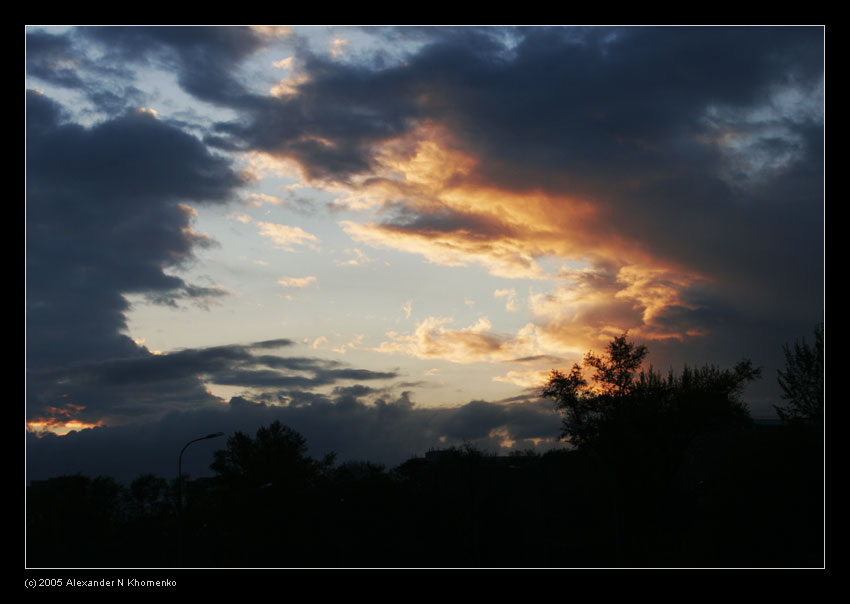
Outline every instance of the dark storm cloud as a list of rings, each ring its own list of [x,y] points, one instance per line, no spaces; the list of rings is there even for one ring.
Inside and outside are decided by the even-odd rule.
[[[145,66],[162,68],[175,74],[181,87],[198,98],[209,102],[230,105],[251,101],[251,96],[235,76],[236,67],[265,43],[264,35],[253,28],[239,27],[76,27],[66,31],[30,30],[26,35],[27,74],[54,85],[78,90],[88,96],[98,109],[112,113],[126,109],[131,101],[140,104],[146,95],[132,84],[136,78],[134,68]]]
[[[163,67],[175,73],[179,83],[186,91],[200,99],[214,103],[239,104],[246,100],[245,86],[235,78],[235,68],[246,58],[263,46],[265,37],[255,29],[245,27],[94,27],[76,28],[75,34],[88,42],[95,43],[106,52],[106,61],[112,63],[137,63],[144,62]]]
[[[27,231],[28,364],[35,367],[73,359],[132,354],[135,348],[120,332],[128,306],[122,295],[135,292],[165,295],[178,289],[191,296],[194,287],[163,271],[163,267],[179,265],[193,258],[193,249],[206,243],[205,238],[192,232],[190,211],[179,202],[226,202],[242,183],[227,161],[210,154],[198,140],[147,114],[135,112],[87,128],[62,120],[61,107],[43,95],[29,92],[27,98]]]
[[[58,87],[75,90],[85,95],[99,110],[116,116],[132,105],[138,106],[144,103],[145,94],[133,85],[134,75],[123,62],[115,62],[92,58],[73,30],[61,33],[39,30],[30,30],[26,36],[26,68],[29,76]]]
[[[34,386],[29,395],[31,418],[43,418],[43,409],[84,404],[72,417],[80,421],[93,422],[103,419],[120,421],[127,416],[160,415],[170,409],[189,409],[219,401],[203,389],[204,383],[262,389],[306,391],[343,382],[387,380],[398,376],[397,372],[379,372],[347,367],[338,362],[315,358],[254,355],[253,351],[292,345],[290,340],[275,340],[246,345],[233,345],[181,350],[173,353],[77,362],[58,367],[40,370],[30,370],[29,379]],[[267,393],[266,397],[280,398],[283,393]],[[355,389],[348,392],[364,393]]]
[[[440,408],[416,407],[407,391],[396,397],[381,397],[373,404],[366,404],[351,392],[337,394],[331,401],[284,408],[268,407],[268,413],[303,433],[316,454],[335,449],[342,459],[364,459],[395,465],[416,454],[421,455],[431,448],[437,449],[468,442],[491,452],[498,452],[504,435],[517,441],[519,446],[534,447],[529,439],[548,439],[549,447],[557,437],[561,418],[547,402],[538,401],[505,405],[478,401],[459,406]]]
[[[275,349],[294,345],[294,342],[288,339],[273,339],[271,340],[266,340],[253,343],[251,346],[252,349]]]
[[[392,372],[378,372],[354,369],[346,370],[324,370],[314,369],[314,376],[300,376],[284,375],[276,371],[259,369],[261,370],[238,370],[218,373],[211,377],[210,381],[216,384],[257,388],[309,388],[332,384],[341,380],[365,380],[388,379],[398,376]]]
[[[268,99],[250,120],[220,127],[248,147],[279,153],[299,159],[310,173],[340,177],[371,167],[371,144],[410,130],[417,120],[434,119],[444,123],[473,154],[486,159],[486,179],[517,188],[568,186],[571,192],[608,183],[610,174],[643,177],[649,167],[655,172],[663,161],[670,171],[701,170],[714,153],[686,140],[701,130],[700,113],[712,104],[744,107],[766,101],[770,86],[795,80],[802,86],[815,86],[822,70],[822,36],[819,28],[630,28],[618,29],[530,28],[481,30],[430,28],[415,33],[431,39],[401,64],[380,69],[371,64],[337,62],[301,49],[299,63],[310,79],[299,86],[299,94],[283,99]],[[405,34],[394,30],[377,30],[389,37]],[[334,142],[333,146],[321,145],[311,136]]]
[[[195,138],[143,111],[131,112],[88,128],[60,120],[59,108],[42,94],[29,92],[27,98],[27,186],[33,194],[50,195],[51,210],[61,208],[69,195],[87,196],[90,204],[100,204],[108,217],[135,204],[143,205],[159,200],[159,205],[172,204],[177,201],[222,202],[228,200],[242,181],[230,167],[229,161],[212,154]]]
[[[165,292],[154,292],[147,294],[147,299],[151,302],[155,304],[178,308],[180,300],[188,300],[201,307],[208,308],[211,303],[228,295],[227,290],[219,287],[205,287],[188,284],[178,290],[173,290]]]
[[[67,36],[56,35],[41,31],[28,32],[26,37],[27,71],[32,76],[69,88],[81,88],[84,84],[78,69],[79,59],[71,41]]]
[[[30,416],[38,415],[45,407],[61,405],[62,400],[51,398],[60,389],[54,381],[39,379],[43,372],[88,363],[113,362],[117,359],[145,359],[149,354],[124,335],[129,306],[124,294],[137,293],[165,299],[199,299],[219,292],[187,283],[163,270],[192,260],[195,249],[209,244],[206,238],[192,231],[192,212],[182,203],[225,203],[243,183],[227,161],[210,153],[196,138],[146,113],[131,112],[86,128],[68,120],[60,105],[40,93],[27,93],[26,202],[26,246],[28,409]],[[68,400],[86,406],[88,415],[112,406],[121,407],[130,393],[111,390],[109,394],[86,388],[84,402]],[[210,398],[193,378],[171,386],[174,395],[164,399],[206,400]]]
[[[534,448],[533,439],[548,439],[539,450],[554,446],[561,420],[548,403],[537,401],[503,405],[478,401],[457,407],[437,409],[415,407],[408,393],[382,398],[368,405],[361,398],[375,393],[374,389],[357,385],[337,388],[331,396],[301,392],[301,403],[282,406],[260,404],[236,396],[226,405],[216,405],[197,410],[171,414],[155,422],[86,430],[61,437],[46,435],[42,439],[28,434],[28,477],[37,479],[64,474],[109,475],[128,482],[143,472],[151,472],[168,477],[174,472],[174,456],[189,439],[224,430],[230,437],[236,430],[253,436],[260,426],[279,420],[305,436],[312,456],[319,457],[332,451],[338,453],[337,461],[367,460],[393,467],[415,455],[468,442],[491,453],[507,453],[507,449],[499,449],[502,434],[514,439],[518,448]],[[194,476],[208,475],[213,450],[225,447],[224,439],[196,445],[184,456],[184,469]]]

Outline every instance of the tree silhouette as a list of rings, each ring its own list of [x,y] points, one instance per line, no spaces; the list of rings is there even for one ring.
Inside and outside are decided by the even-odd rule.
[[[628,332],[624,332],[621,336],[614,337],[606,348],[606,355],[598,356],[592,352],[587,353],[584,360],[584,365],[595,370],[593,378],[603,395],[617,397],[627,394],[632,386],[634,376],[639,369],[648,352],[646,345],[638,345],[628,340]]]
[[[215,472],[216,513],[206,521],[206,533],[217,537],[223,545],[217,551],[216,564],[235,566],[269,566],[320,565],[321,540],[317,536],[321,531],[317,528],[315,511],[319,505],[316,499],[320,491],[319,486],[328,475],[334,460],[333,453],[318,461],[307,455],[307,441],[301,434],[278,421],[258,429],[254,438],[238,431],[228,439],[225,449],[216,451],[210,468]]]
[[[553,399],[557,408],[563,412],[562,436],[577,447],[576,453],[595,469],[605,486],[596,503],[609,508],[607,521],[614,533],[609,555],[618,565],[657,560],[662,555],[669,555],[671,544],[663,540],[679,533],[679,527],[689,521],[671,498],[686,466],[691,452],[703,450],[702,442],[715,443],[718,436],[746,432],[735,428],[751,425],[749,413],[740,396],[747,382],[759,377],[761,371],[748,360],[741,361],[732,369],[721,369],[712,365],[701,367],[685,366],[679,375],[671,370],[666,376],[654,370],[640,368],[649,350],[629,340],[626,332],[611,341],[601,356],[591,352],[586,355],[582,366],[574,364],[568,375],[554,370],[542,391],[543,396]],[[584,376],[591,373],[592,385]]]
[[[636,344],[628,340],[628,333],[624,332],[609,343],[604,354],[600,356],[592,352],[587,352],[583,363],[586,368],[594,370],[593,379],[596,385],[590,386],[584,376],[581,365],[574,364],[568,375],[554,369],[542,393],[544,397],[554,399],[556,408],[564,413],[561,437],[569,440],[575,445],[580,447],[599,439],[601,426],[615,414],[618,400],[628,394],[634,381],[634,377],[648,351],[645,346]]]
[[[778,382],[783,392],[782,398],[789,402],[785,405],[774,407],[781,420],[787,423],[798,423],[814,425],[823,422],[825,369],[824,360],[824,324],[820,323],[815,330],[815,341],[813,346],[809,346],[803,337],[802,342],[795,342],[793,349],[787,344],[783,346],[786,363],[785,370],[778,370]]]
[[[213,462],[210,467],[223,482],[239,487],[304,487],[324,470],[333,464],[333,453],[318,463],[307,455],[307,441],[301,434],[276,420],[269,426],[259,428],[254,439],[239,431],[227,439],[226,449],[215,451]]]
[[[597,446],[617,440],[621,446],[627,440],[643,441],[654,436],[669,439],[675,436],[679,440],[692,438],[696,432],[711,427],[748,421],[750,415],[740,397],[746,383],[760,377],[760,370],[748,360],[741,361],[731,370],[725,370],[709,365],[699,368],[685,366],[680,376],[671,372],[665,377],[652,369],[641,370],[641,365],[648,353],[647,347],[630,341],[626,332],[611,341],[602,356],[589,351],[582,362],[585,368],[593,371],[593,385],[588,384],[581,366],[574,364],[568,375],[554,369],[542,392],[543,396],[554,400],[556,408],[564,413],[561,436],[580,448],[592,444]]]
[[[552,370],[547,384],[542,391],[543,396],[554,400],[556,408],[564,413],[564,417],[562,425],[561,438],[568,439],[578,446],[583,445],[587,441],[592,439],[600,413],[595,400],[587,390],[588,383],[583,376],[581,368],[578,364],[574,364],[569,374],[565,374],[557,370]]]

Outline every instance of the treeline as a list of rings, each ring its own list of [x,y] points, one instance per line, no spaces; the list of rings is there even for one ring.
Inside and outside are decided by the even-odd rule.
[[[390,469],[367,461],[337,464],[333,458],[311,459],[303,436],[276,422],[251,436],[237,432],[213,458],[214,478],[176,481],[145,474],[126,486],[104,477],[65,476],[31,484],[27,497],[27,565],[31,567],[688,567],[819,567],[823,565],[823,483],[822,400],[796,406],[794,397],[786,397],[784,424],[769,427],[753,424],[739,396],[744,385],[759,374],[746,360],[731,370],[692,368],[665,376],[639,369],[647,351],[622,335],[601,355],[590,354],[567,375],[554,371],[544,391],[564,413],[564,434],[575,446],[569,450],[497,456],[466,446],[431,452]],[[780,375],[786,384],[809,384],[802,376],[816,361],[794,370],[795,350],[788,347],[789,367]]]

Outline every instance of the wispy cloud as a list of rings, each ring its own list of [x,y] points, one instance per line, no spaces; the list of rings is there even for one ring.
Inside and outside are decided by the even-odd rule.
[[[317,284],[317,277],[313,276],[309,276],[305,277],[282,277],[276,282],[284,287],[291,288],[302,289]]]
[[[281,198],[263,193],[252,192],[245,196],[244,201],[247,205],[259,207],[266,203],[274,205],[282,205],[287,202]]]
[[[364,252],[358,248],[353,248],[351,249],[347,249],[343,252],[347,255],[351,257],[347,260],[334,260],[335,264],[342,266],[361,266],[375,261]]]
[[[517,295],[516,289],[513,288],[509,289],[500,289],[494,291],[494,297],[499,298],[505,298],[505,309],[512,312],[517,312],[519,309],[516,299]]]
[[[294,251],[294,246],[298,246],[305,245],[314,249],[318,249],[316,243],[319,241],[317,237],[299,227],[260,221],[256,221],[260,235],[269,239],[278,247],[287,251]]]
[[[545,370],[514,370],[509,372],[504,376],[500,376],[492,377],[493,381],[507,383],[529,389],[540,388],[546,384],[549,372]]]

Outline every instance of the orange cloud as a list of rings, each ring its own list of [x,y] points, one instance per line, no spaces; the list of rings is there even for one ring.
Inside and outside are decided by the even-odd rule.
[[[40,437],[46,433],[51,433],[62,436],[74,431],[103,426],[103,421],[91,422],[85,422],[72,418],[85,409],[85,406],[68,403],[61,407],[47,406],[45,415],[27,422],[26,429]]]
[[[647,337],[658,339],[672,337],[681,338],[684,334],[666,331],[660,316],[668,309],[673,308],[695,310],[699,307],[686,301],[682,294],[697,280],[694,276],[679,274],[669,271],[631,265],[622,267],[617,274],[617,282],[626,286],[615,294],[615,297],[632,300],[636,308],[641,309],[643,332]],[[704,330],[691,330],[692,333],[705,334]]]
[[[696,276],[662,268],[652,268],[640,265],[626,265],[618,268],[561,271],[556,289],[548,293],[532,293],[529,297],[529,306],[535,318],[542,325],[537,336],[547,350],[557,350],[557,343],[561,342],[574,350],[578,344],[586,348],[595,347],[628,329],[634,337],[646,339],[681,339],[706,336],[708,331],[698,326],[683,326],[680,320],[671,321],[669,316],[697,310],[698,306],[688,301],[686,295],[691,287],[702,280]]]
[[[552,282],[556,288],[550,293],[529,297],[531,311],[540,325],[534,336],[546,351],[563,352],[628,330],[645,338],[689,337],[702,332],[700,325],[664,324],[669,313],[695,310],[697,306],[687,300],[687,292],[702,277],[686,267],[654,255],[637,242],[617,234],[616,218],[605,214],[593,200],[539,190],[515,191],[497,188],[481,180],[477,158],[463,150],[443,128],[429,122],[409,134],[380,144],[373,154],[377,161],[371,174],[328,186],[341,193],[334,202],[349,209],[364,210],[378,208],[377,221],[340,221],[340,226],[356,241],[373,247],[395,249],[419,255],[433,263],[448,266],[481,266],[497,277]],[[585,272],[568,271],[550,275],[544,267],[543,259],[558,259],[587,266]],[[506,303],[515,310],[514,297],[509,297]]]
[[[481,317],[475,324],[459,329],[452,329],[446,326],[452,321],[448,318],[429,317],[418,323],[412,333],[402,334],[392,331],[387,333],[388,339],[372,350],[390,354],[404,354],[419,358],[439,359],[462,364],[481,362],[513,362],[526,365],[525,360],[536,355],[568,355],[579,359],[586,349],[576,345],[575,341],[567,342],[547,332],[547,328],[529,323],[515,333],[492,333],[492,323],[485,317]],[[505,379],[495,380],[515,383],[531,379],[531,372],[509,372]]]
[[[375,247],[395,249],[424,256],[430,262],[447,266],[467,266],[471,264],[483,265],[493,274],[500,277],[511,278],[541,279],[545,276],[543,270],[532,254],[528,253],[523,240],[512,238],[500,238],[487,241],[476,238],[473,233],[464,233],[456,232],[448,233],[433,231],[404,229],[386,225],[357,223],[352,221],[341,221],[340,226],[356,241]]]
[[[610,226],[609,217],[602,215],[592,200],[537,191],[512,191],[499,189],[481,181],[477,171],[478,160],[461,151],[444,129],[429,123],[404,137],[383,143],[376,153],[376,167],[369,175],[335,187],[342,193],[335,202],[351,209],[366,209],[377,206],[389,211],[402,204],[402,218],[366,223],[348,221],[340,224],[353,238],[371,245],[395,248],[423,255],[433,262],[452,266],[482,264],[498,276],[540,278],[543,272],[536,260],[543,257],[557,257],[567,259],[628,258],[630,263],[651,264],[659,260],[651,258],[639,245],[617,236]]]
[[[381,343],[375,350],[386,353],[394,353],[398,352],[419,358],[437,358],[459,363],[470,363],[503,358],[509,354],[508,349],[509,345],[506,338],[487,333],[491,327],[490,321],[483,317],[469,327],[453,330],[444,327],[451,319],[430,317],[419,323],[412,334],[402,335],[392,331],[387,334],[390,340]]]

